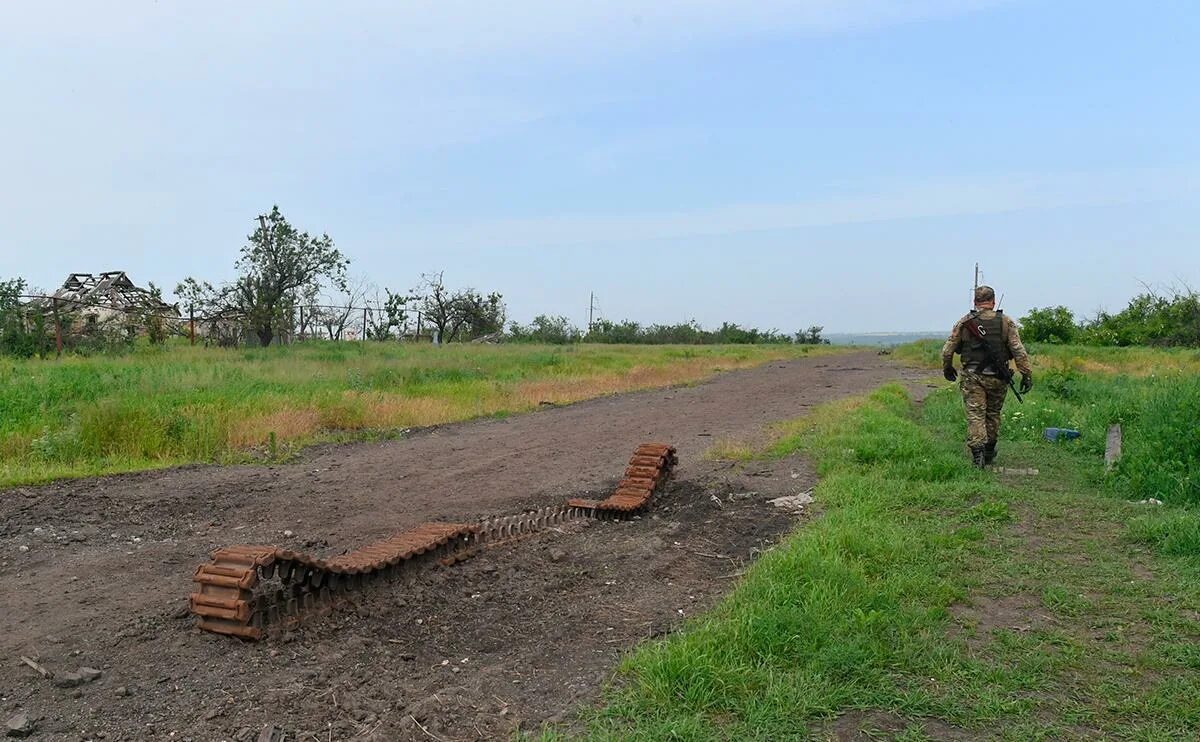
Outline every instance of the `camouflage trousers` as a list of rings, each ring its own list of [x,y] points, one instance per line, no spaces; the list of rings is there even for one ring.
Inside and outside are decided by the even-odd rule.
[[[1001,421],[1001,413],[1008,389],[1008,384],[997,376],[973,373],[964,369],[960,376],[960,386],[965,406],[967,422],[967,442],[970,447],[982,446],[989,440],[997,440]]]

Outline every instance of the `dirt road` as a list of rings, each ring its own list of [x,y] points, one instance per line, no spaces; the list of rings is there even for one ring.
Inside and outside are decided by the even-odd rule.
[[[0,715],[26,712],[46,738],[248,739],[272,723],[299,737],[403,739],[481,739],[558,719],[594,696],[621,652],[645,637],[665,632],[727,591],[740,561],[788,529],[792,521],[764,501],[811,485],[811,477],[797,461],[747,472],[699,458],[716,438],[751,434],[772,421],[798,416],[820,402],[922,375],[867,352],[791,361],[728,374],[697,386],[610,397],[506,419],[476,421],[416,433],[403,440],[322,447],[285,466],[194,467],[0,491]],[[474,520],[602,492],[613,484],[634,446],[648,439],[674,443],[681,461],[675,483],[649,517],[623,524],[581,524],[487,553],[469,563],[365,594],[356,608],[292,635],[257,645],[200,634],[181,616],[194,568],[215,548],[234,543],[274,543],[331,555],[427,520]],[[86,666],[103,670],[102,679],[76,688],[58,688],[16,660],[29,655],[59,674]]]

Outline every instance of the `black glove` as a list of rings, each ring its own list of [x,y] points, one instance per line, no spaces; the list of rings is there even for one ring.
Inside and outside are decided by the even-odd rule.
[[[954,366],[950,364],[946,364],[943,368],[943,372],[944,378],[948,381],[953,382],[957,380],[958,374]]]
[[[1032,373],[1023,373],[1020,385],[1020,392],[1024,394],[1028,393],[1033,387],[1033,380]]]

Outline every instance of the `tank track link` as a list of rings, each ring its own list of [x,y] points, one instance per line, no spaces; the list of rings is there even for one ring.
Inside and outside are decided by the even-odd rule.
[[[258,641],[271,630],[294,628],[311,618],[325,615],[348,599],[348,594],[376,582],[395,579],[409,570],[440,564],[446,567],[475,555],[483,549],[572,520],[583,518],[627,518],[648,508],[651,498],[667,484],[677,463],[676,450],[670,445],[647,443],[638,447],[614,493],[604,500],[570,499],[565,505],[548,507],[532,512],[485,520],[477,524],[427,523],[371,545],[327,560],[272,545],[235,545],[211,553],[211,562],[200,566],[192,577],[195,587],[188,602],[203,631]]]

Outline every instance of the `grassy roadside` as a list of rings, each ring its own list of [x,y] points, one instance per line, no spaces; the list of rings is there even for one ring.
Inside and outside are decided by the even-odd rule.
[[[806,354],[836,352],[828,347],[794,346],[420,346],[391,344],[310,342],[294,346],[237,350],[194,348],[184,345],[142,350],[126,356],[71,357],[56,361],[0,359],[0,487],[68,477],[139,470],[195,462],[227,462],[259,457],[279,458],[298,446],[322,440],[366,437],[403,429],[532,410],[545,402],[560,404],[614,393],[700,381],[716,373]]]
[[[953,389],[941,389],[915,408],[900,387],[887,387],[865,398],[838,403],[774,430],[771,444],[740,455],[783,456],[802,451],[817,460],[822,479],[814,494],[824,513],[759,560],[725,602],[675,636],[642,647],[627,659],[606,706],[589,719],[588,736],[598,739],[788,739],[863,734],[910,739],[963,738],[1061,739],[1103,736],[1136,739],[1192,739],[1200,720],[1200,552],[1190,546],[1187,477],[1162,480],[1184,486],[1162,507],[1130,503],[1159,484],[1139,474],[1191,449],[1171,420],[1158,419],[1173,404],[1187,412],[1194,376],[1165,385],[1152,378],[1072,370],[1058,387],[1044,383],[1023,409],[1011,404],[999,464],[1040,469],[1035,477],[973,471],[962,454],[962,405]],[[1122,470],[1106,476],[1092,434],[1113,413],[1124,414],[1130,443]],[[1086,432],[1079,445],[1050,445],[1037,437],[1042,415],[1063,425],[1065,415]],[[1161,538],[1174,528],[1174,543]]]

